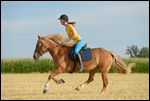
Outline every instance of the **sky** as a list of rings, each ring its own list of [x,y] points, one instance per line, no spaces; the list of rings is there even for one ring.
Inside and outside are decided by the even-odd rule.
[[[38,35],[43,36],[49,34],[59,33],[63,33],[67,36],[64,26],[62,26],[58,20],[61,14],[67,14],[70,21],[75,21],[76,23],[75,27],[78,32],[88,45],[88,46],[92,48],[101,47],[114,52],[118,55],[124,57],[129,57],[125,54],[127,46],[136,45],[140,48],[144,46],[149,46],[149,1],[1,1],[1,58],[32,58],[33,54],[36,44]],[[49,52],[42,56],[45,57],[50,57]]]

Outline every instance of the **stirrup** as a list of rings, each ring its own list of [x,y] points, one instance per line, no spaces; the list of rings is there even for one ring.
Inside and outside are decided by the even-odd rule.
[[[80,72],[84,70],[84,69],[85,68],[80,66]]]

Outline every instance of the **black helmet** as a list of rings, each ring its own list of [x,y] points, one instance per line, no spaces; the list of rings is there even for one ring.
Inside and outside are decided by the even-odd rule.
[[[63,14],[62,14],[58,20],[62,20],[60,19],[68,21],[69,19],[67,15]]]

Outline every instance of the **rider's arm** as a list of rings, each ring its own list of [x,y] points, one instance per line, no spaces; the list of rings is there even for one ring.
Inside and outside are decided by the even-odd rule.
[[[75,36],[74,32],[75,33],[74,28],[73,27],[71,30],[71,34],[69,38],[67,38],[64,42],[60,43],[63,45],[71,41]]]

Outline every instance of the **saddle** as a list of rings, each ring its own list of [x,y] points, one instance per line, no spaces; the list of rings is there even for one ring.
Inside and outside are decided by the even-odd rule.
[[[92,54],[91,49],[87,47],[87,44],[85,44],[81,49],[79,52],[81,56],[83,62],[84,61],[88,61],[92,59]],[[70,47],[67,52],[67,54],[70,60],[77,62],[78,61],[76,56],[74,52],[74,47]]]

